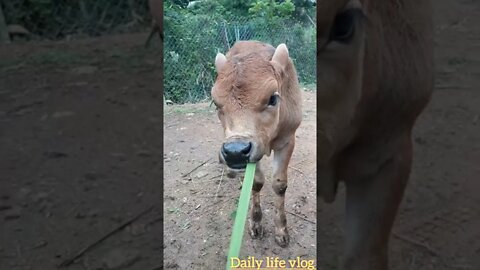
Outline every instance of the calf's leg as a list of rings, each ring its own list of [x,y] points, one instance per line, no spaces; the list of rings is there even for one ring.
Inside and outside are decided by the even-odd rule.
[[[406,136],[400,139],[398,151],[394,154],[381,165],[376,173],[367,179],[351,179],[346,182],[347,199],[346,204],[346,242],[345,259],[343,267],[344,270],[388,270],[388,241],[392,226],[407,183],[411,167],[412,151],[411,136]]]
[[[274,191],[276,195],[275,202],[275,215],[274,219],[275,227],[275,240],[278,245],[282,247],[286,247],[289,242],[289,236],[287,228],[286,220],[286,216],[284,208],[285,198],[285,193],[288,185],[287,178],[288,165],[294,148],[295,141],[295,137],[293,134],[288,144],[286,144],[282,149],[275,150],[274,154],[273,163],[273,181],[272,186]]]
[[[256,168],[252,190],[252,199],[251,216],[249,220],[249,232],[252,238],[261,238],[263,235],[263,228],[261,224],[262,216],[262,212],[260,204],[260,191],[264,184],[265,178],[260,166],[260,162],[258,162]]]

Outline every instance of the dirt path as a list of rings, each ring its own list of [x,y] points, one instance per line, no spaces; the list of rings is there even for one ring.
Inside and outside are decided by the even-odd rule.
[[[161,84],[158,74],[160,67],[158,49],[143,50],[145,35],[130,35],[60,43],[51,42],[15,44],[0,47],[0,270],[42,270],[57,269],[57,265],[87,245],[97,240],[138,213],[154,204],[154,209],[84,254],[79,260],[65,269],[109,269],[123,265],[128,269],[149,270],[161,265],[160,260],[162,227],[160,221],[162,163],[161,124],[162,113],[158,106],[163,101],[159,91]]]

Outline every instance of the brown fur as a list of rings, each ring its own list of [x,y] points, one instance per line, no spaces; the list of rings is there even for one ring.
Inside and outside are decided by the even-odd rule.
[[[294,148],[295,132],[300,124],[302,116],[301,107],[301,94],[294,65],[290,58],[281,56],[285,51],[280,46],[276,49],[270,45],[254,41],[238,41],[225,56],[220,55],[220,60],[216,61],[218,76],[212,90],[212,97],[219,110],[218,115],[225,132],[225,142],[241,139],[247,139],[253,142],[253,148],[250,162],[258,162],[252,199],[252,206],[250,224],[250,234],[254,237],[262,237],[263,231],[260,223],[262,215],[260,205],[260,197],[259,193],[264,184],[264,176],[259,161],[265,155],[269,155],[272,150],[274,151],[274,177],[272,185],[276,193],[275,238],[279,245],[287,246],[289,239],[284,208],[284,197],[287,186],[287,172],[288,164]],[[270,98],[277,91],[281,97],[278,106],[266,107]]]
[[[410,173],[412,154],[411,132],[416,119],[428,102],[433,88],[432,61],[433,42],[432,37],[431,8],[428,0],[384,0],[346,1],[324,0],[319,3],[318,16],[318,93],[319,122],[318,159],[319,193],[328,203],[334,200],[338,181],[345,181],[347,188],[347,215],[344,269],[363,269],[367,270],[388,269],[388,238]],[[336,14],[349,7],[357,7],[363,10],[367,19],[362,23],[357,23],[355,37],[351,44],[328,43],[329,32]]]

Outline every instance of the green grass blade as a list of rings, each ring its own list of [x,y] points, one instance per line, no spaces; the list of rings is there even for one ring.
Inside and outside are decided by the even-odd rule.
[[[240,195],[238,206],[234,223],[228,256],[226,269],[229,270],[231,269],[231,257],[239,258],[240,252],[244,231],[249,205],[253,185],[256,166],[256,163],[248,163],[246,168],[244,180],[242,185],[242,189]]]

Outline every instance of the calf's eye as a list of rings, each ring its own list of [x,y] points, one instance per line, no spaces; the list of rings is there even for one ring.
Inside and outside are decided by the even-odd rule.
[[[362,11],[354,9],[350,9],[337,14],[330,34],[330,40],[345,43],[347,43],[351,41],[354,35],[355,29],[355,24],[357,13]]]
[[[276,93],[275,93],[269,98],[268,105],[269,106],[276,106],[278,103],[279,99],[279,95]]]

